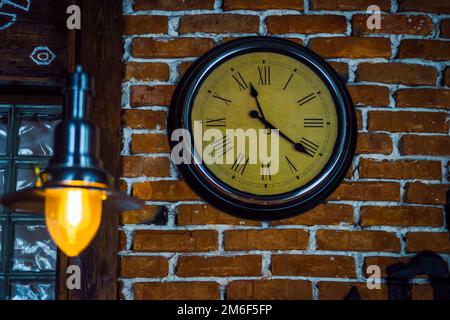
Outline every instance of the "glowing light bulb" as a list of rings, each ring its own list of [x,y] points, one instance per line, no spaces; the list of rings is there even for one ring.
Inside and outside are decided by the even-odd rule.
[[[72,187],[67,188],[49,189],[45,190],[45,214],[48,231],[59,248],[68,256],[76,256],[88,246],[96,234],[101,223],[102,207],[102,200],[104,200],[104,192],[100,190],[96,190]]]

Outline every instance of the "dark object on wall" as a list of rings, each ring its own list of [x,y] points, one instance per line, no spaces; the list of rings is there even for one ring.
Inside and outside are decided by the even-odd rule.
[[[358,290],[357,287],[353,286],[348,293],[344,299],[345,300],[362,300]]]
[[[411,259],[411,260],[406,266],[404,263],[400,263],[392,265],[387,268],[387,280],[389,300],[411,300],[411,289],[410,280],[417,275],[427,275],[433,290],[434,300],[450,300],[450,276],[447,264],[438,254],[428,251],[423,251]]]

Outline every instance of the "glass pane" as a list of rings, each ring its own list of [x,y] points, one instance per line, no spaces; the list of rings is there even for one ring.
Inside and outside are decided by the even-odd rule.
[[[0,221],[0,271],[3,271],[3,244],[4,226],[3,221]],[[0,297],[2,291],[0,289]],[[0,281],[1,282],[1,278]],[[1,286],[1,283],[0,284]]]
[[[16,180],[16,190],[20,190],[28,188],[34,187],[36,180],[36,176],[34,173],[34,169],[31,167],[17,167],[16,172],[17,177]]]
[[[4,278],[0,278],[0,299],[4,299],[4,292],[5,284],[5,280]]]
[[[14,230],[14,247],[12,269],[14,271],[52,271],[56,269],[56,258],[57,254],[56,247],[50,237],[44,224],[16,224]]]
[[[12,281],[10,287],[10,296],[11,300],[55,300],[55,287],[53,282],[47,281],[28,281],[18,280],[16,281]]]
[[[19,138],[18,155],[27,156],[51,156],[53,153],[53,140],[54,130],[57,124],[60,122],[59,117],[44,115],[35,115],[31,116],[27,115],[22,115],[19,124]]]
[[[0,168],[0,195],[3,195],[5,191],[6,177],[6,168]]]
[[[4,194],[5,193],[6,179],[6,172],[7,174],[6,168],[0,168],[0,196]],[[0,214],[4,213],[2,212],[4,211],[2,206],[0,204]]]
[[[8,114],[6,113],[0,113],[0,155],[6,155],[7,138],[8,120]]]

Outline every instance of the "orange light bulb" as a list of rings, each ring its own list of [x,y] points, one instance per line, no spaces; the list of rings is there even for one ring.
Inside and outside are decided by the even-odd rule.
[[[88,246],[96,234],[101,223],[102,209],[102,201],[104,198],[104,192],[100,190],[95,190],[83,188],[69,187],[68,188],[48,189],[45,192],[45,208],[46,224],[49,232],[58,247],[68,256],[76,256]]]

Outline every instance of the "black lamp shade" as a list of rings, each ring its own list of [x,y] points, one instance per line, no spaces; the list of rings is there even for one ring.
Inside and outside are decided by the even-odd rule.
[[[28,189],[6,195],[0,199],[0,203],[4,206],[14,210],[40,212],[44,211],[46,189],[68,188],[73,187],[105,191],[106,198],[103,202],[104,208],[120,210],[134,210],[142,207],[143,202],[115,190],[112,185],[113,179],[103,168],[99,155],[98,129],[86,120],[86,111],[89,106],[91,98],[91,89],[89,76],[78,66],[75,72],[68,77],[65,93],[65,112],[64,119],[57,127],[55,133],[55,150],[54,155],[50,160],[49,165],[45,172],[40,174],[40,181],[35,188]]]

